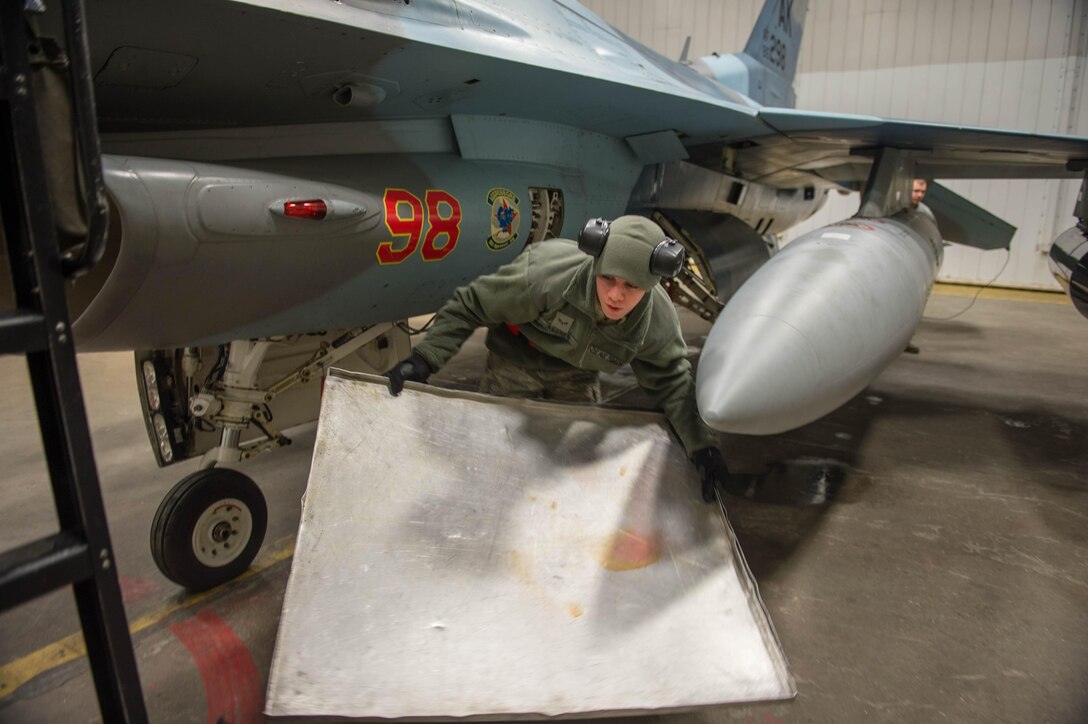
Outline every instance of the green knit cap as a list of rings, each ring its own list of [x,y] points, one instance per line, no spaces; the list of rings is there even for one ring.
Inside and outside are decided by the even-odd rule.
[[[620,277],[641,288],[648,290],[660,283],[661,277],[650,272],[650,259],[653,251],[666,236],[657,224],[641,216],[627,215],[611,221],[609,235],[602,252],[594,263],[594,274]]]

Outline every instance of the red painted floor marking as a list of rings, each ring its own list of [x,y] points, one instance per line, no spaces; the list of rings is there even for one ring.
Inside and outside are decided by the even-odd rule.
[[[144,598],[158,590],[159,586],[153,581],[144,579],[120,575],[119,580],[123,601],[123,603],[127,605]]]
[[[255,665],[247,648],[231,627],[209,608],[205,608],[192,618],[169,627],[191,654],[203,678],[208,708],[207,724],[247,724],[260,721],[263,695]]]

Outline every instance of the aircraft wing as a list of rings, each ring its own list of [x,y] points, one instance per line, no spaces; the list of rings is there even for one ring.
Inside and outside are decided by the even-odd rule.
[[[1088,138],[1063,135],[1034,133],[882,118],[875,116],[826,113],[776,108],[760,108],[759,119],[778,133],[774,136],[764,137],[736,151],[736,165],[747,176],[771,185],[794,186],[808,179],[846,185],[865,182],[875,149],[890,147],[906,150],[914,160],[917,175],[932,178],[1042,178],[1079,177],[1083,172],[1088,155]],[[704,159],[720,155],[720,148],[713,147],[692,153]]]
[[[718,170],[729,153],[739,176],[777,186],[851,186],[866,179],[872,152],[883,145],[912,150],[919,175],[943,178],[1075,176],[1069,162],[1088,159],[1088,139],[764,107],[622,35],[577,3],[414,0],[409,3],[363,0],[332,3],[291,0],[197,0],[181,3],[146,3],[133,0],[109,0],[87,8],[100,119],[107,149],[118,134],[157,132],[191,135],[205,129],[249,128],[375,120],[400,121],[474,115],[534,119],[628,139],[661,132],[674,133],[695,162]],[[334,90],[350,86],[358,92],[344,105],[333,101]],[[650,156],[643,161],[676,160]]]
[[[701,140],[741,139],[772,133],[757,117],[756,106],[746,98],[626,38],[577,4],[528,2],[450,2],[446,0],[311,2],[292,0],[200,0],[154,3],[125,0],[104,0],[87,8],[100,126],[103,133],[157,132],[473,115],[506,116],[558,123],[621,138],[667,129]],[[370,101],[341,105],[333,101],[333,90],[347,86],[366,90]]]

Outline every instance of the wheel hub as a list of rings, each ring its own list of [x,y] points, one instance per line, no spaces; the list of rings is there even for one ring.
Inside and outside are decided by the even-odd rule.
[[[196,522],[193,531],[193,553],[202,564],[211,567],[220,567],[228,564],[239,556],[245,548],[252,533],[252,515],[247,505],[238,499],[228,498],[217,501],[208,507]]]
[[[229,524],[225,522],[218,522],[215,526],[211,533],[211,537],[215,542],[220,543],[227,541],[234,532]]]

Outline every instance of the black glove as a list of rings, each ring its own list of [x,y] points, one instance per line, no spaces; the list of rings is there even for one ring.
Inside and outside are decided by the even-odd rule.
[[[433,371],[428,362],[417,353],[413,353],[410,357],[398,363],[384,374],[390,380],[390,391],[396,397],[403,389],[405,381],[410,381],[426,383]]]
[[[702,496],[705,502],[712,503],[716,499],[715,490],[718,486],[725,487],[731,476],[720,450],[715,447],[708,447],[696,451],[691,458],[700,475],[702,483]]]

